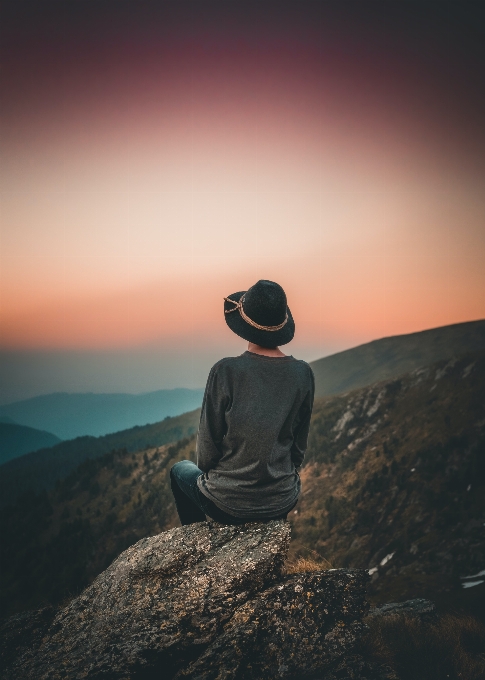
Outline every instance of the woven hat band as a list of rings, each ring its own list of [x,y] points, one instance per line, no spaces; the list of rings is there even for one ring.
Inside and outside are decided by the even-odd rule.
[[[264,326],[257,323],[252,320],[245,312],[243,308],[244,294],[237,303],[236,301],[229,298],[224,298],[224,300],[234,305],[234,308],[229,310],[225,310],[225,314],[231,313],[238,310],[240,314],[244,321],[253,327],[260,330],[273,332],[281,330],[285,326],[288,321],[288,315],[287,313],[284,320],[281,324],[273,326]]]

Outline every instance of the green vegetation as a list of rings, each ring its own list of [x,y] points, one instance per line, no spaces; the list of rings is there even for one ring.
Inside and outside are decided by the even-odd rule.
[[[311,365],[315,375],[316,387],[316,394],[320,397],[338,394],[392,378],[438,361],[472,352],[485,350],[485,320],[476,321],[451,325],[421,332],[380,339],[315,361]]]
[[[200,415],[200,409],[193,411],[146,426],[136,426],[130,429],[101,437],[81,437],[61,443],[51,448],[40,450],[8,462],[2,468],[0,479],[0,494],[1,504],[13,503],[25,492],[38,492],[51,489],[58,479],[62,479],[87,459],[94,459],[102,456],[111,451],[126,448],[129,453],[155,447],[187,437],[196,432]]]

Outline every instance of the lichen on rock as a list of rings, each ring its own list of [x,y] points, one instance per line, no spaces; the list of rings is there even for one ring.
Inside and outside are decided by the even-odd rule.
[[[283,567],[289,546],[290,526],[285,520],[226,527],[210,521],[175,529],[140,541],[121,554],[85,591],[52,617],[46,617],[44,633],[28,637],[25,647],[17,646],[14,659],[10,658],[4,678],[48,679],[69,678],[198,678],[202,680],[221,678],[284,678],[303,677],[320,669],[328,668],[351,650],[363,629],[362,619],[366,612],[365,587],[368,577],[366,570],[340,570],[284,575]],[[27,620],[9,623],[11,639],[22,639],[17,630],[28,625]]]

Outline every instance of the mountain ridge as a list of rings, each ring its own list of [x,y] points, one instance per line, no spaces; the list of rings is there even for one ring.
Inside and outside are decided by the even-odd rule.
[[[471,352],[485,350],[485,320],[478,320],[428,329],[413,333],[387,337],[372,341],[344,351],[336,353],[310,363],[315,376],[316,396],[321,397],[343,393],[403,374],[434,362]]]
[[[8,461],[1,466],[0,485],[0,505],[15,503],[19,496],[28,492],[38,493],[52,488],[56,482],[70,474],[75,468],[86,460],[95,459],[117,449],[126,449],[128,453],[173,442],[195,433],[200,415],[200,408],[178,416],[166,418],[160,422],[144,426],[136,426],[119,432],[98,437],[85,436],[63,442],[51,447],[32,452]]]
[[[434,364],[344,395],[316,399],[305,463],[301,471],[302,493],[295,510],[287,517],[292,525],[291,557],[315,557],[337,568],[361,567],[372,571],[371,598],[375,604],[420,596],[456,607],[475,607],[474,613],[483,617],[485,587],[462,588],[463,578],[484,569],[485,479],[485,353],[479,352]],[[4,538],[5,571],[1,605],[10,612],[61,599],[90,583],[121,551],[141,538],[172,528],[179,523],[170,488],[169,468],[180,459],[195,459],[195,433],[174,443],[132,453],[121,449],[85,462],[49,492],[25,497],[20,504],[0,510],[1,531]]]
[[[203,389],[176,388],[171,390],[159,390],[137,394],[123,393],[79,393],[57,392],[11,403],[0,406],[0,419],[7,417],[22,425],[51,432],[63,440],[69,440],[81,436],[102,436],[115,433],[136,426],[159,422],[166,416],[176,416],[199,407],[202,403]],[[485,350],[485,320],[477,320],[401,335],[386,337],[310,362],[314,372],[317,397],[339,394],[383,380],[392,378],[433,362],[471,351]]]
[[[203,389],[176,388],[169,390],[159,390],[137,394],[121,393],[98,393],[90,392],[78,393],[58,392],[42,395],[0,406],[0,416],[10,418],[19,424],[52,432],[62,440],[68,440],[83,436],[102,436],[115,433],[133,427],[162,421],[166,417],[174,417],[193,410],[202,404]]]
[[[53,434],[44,430],[40,430],[26,426],[13,422],[7,422],[0,420],[0,466],[10,460],[40,449],[53,446],[61,442],[59,438]]]

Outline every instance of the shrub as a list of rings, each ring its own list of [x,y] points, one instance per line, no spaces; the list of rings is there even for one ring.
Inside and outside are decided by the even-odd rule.
[[[370,630],[361,643],[363,653],[368,660],[390,666],[397,674],[400,680],[482,680],[485,676],[485,626],[471,616],[451,614],[444,615],[435,623],[426,623],[418,619],[397,614],[370,619],[368,623]]]

